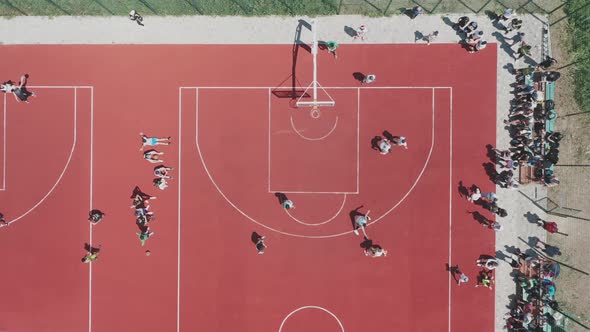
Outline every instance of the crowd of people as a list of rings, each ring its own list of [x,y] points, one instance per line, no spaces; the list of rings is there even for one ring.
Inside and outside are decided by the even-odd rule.
[[[559,304],[556,299],[556,288],[555,279],[559,276],[560,268],[559,264],[549,258],[557,255],[561,255],[559,248],[548,245],[542,241],[536,240],[544,245],[534,247],[543,251],[545,255],[539,255],[537,250],[524,253],[518,248],[514,254],[516,258],[510,257],[511,262],[510,264],[516,273],[517,285],[517,292],[514,304],[510,311],[506,316],[506,327],[509,332],[532,331],[543,331],[545,326],[555,326],[559,317]]]
[[[453,25],[453,29],[454,29],[461,35],[463,44],[467,49],[471,53],[475,53],[487,47],[487,41],[483,38],[484,33],[479,27],[478,23],[467,16],[463,16]]]
[[[515,96],[512,107],[508,117],[505,121],[512,138],[510,152],[506,157],[521,165],[529,166],[534,169],[531,180],[542,183],[548,186],[553,186],[559,184],[559,179],[553,174],[553,166],[559,161],[559,146],[562,134],[553,130],[553,126],[548,124],[558,116],[555,110],[555,103],[553,99],[547,99],[545,94],[548,85],[557,80],[561,76],[558,72],[549,70],[558,62],[554,59],[548,56],[543,61],[536,65],[516,70],[516,83]]]
[[[149,201],[157,198],[145,193],[137,186],[133,190],[131,197],[133,202],[131,208],[135,210],[136,224],[140,231],[136,234],[141,242],[141,245],[144,246],[148,239],[155,234],[150,228],[151,222],[155,220],[154,212],[150,210],[150,206]],[[140,149],[143,153],[143,159],[151,163],[164,163],[162,157],[165,153],[152,149],[143,151],[147,147],[166,146],[171,145],[171,137],[160,138],[148,136],[140,132],[141,142],[141,147]],[[152,182],[154,186],[161,190],[165,190],[168,186],[167,179],[174,179],[169,173],[175,168],[162,165],[154,167],[153,172],[155,177]],[[145,255],[150,255],[149,249]]]

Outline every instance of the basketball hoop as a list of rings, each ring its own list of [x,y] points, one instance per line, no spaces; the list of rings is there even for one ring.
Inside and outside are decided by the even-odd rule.
[[[319,106],[318,105],[314,105],[310,113],[311,117],[315,119],[319,118],[320,116]]]
[[[313,39],[312,51],[313,59],[313,79],[309,86],[305,90],[301,97],[297,100],[296,105],[298,107],[311,107],[310,116],[315,119],[320,118],[320,107],[335,107],[335,101],[319,83],[317,79],[317,53],[318,48],[317,33],[317,24],[315,20],[312,21]],[[311,89],[312,91],[312,96],[313,100],[309,101],[304,101],[303,98],[308,97],[307,91]],[[318,90],[324,94],[327,100],[318,100]]]

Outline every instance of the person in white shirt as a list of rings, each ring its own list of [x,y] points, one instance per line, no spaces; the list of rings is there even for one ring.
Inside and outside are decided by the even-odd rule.
[[[153,181],[154,186],[155,186],[161,190],[163,190],[167,188],[168,186],[168,182],[163,178],[155,178]]]
[[[406,149],[408,148],[407,143],[406,137],[402,136],[395,136],[394,138],[393,136],[392,142],[393,142],[395,146],[402,146]]]
[[[391,144],[389,140],[385,138],[383,138],[378,144],[380,150],[380,154],[384,155],[390,153],[391,151]]]
[[[365,249],[365,255],[371,257],[375,258],[379,257],[383,257],[387,256],[387,250],[383,249],[381,246],[377,245],[371,245],[369,248]]]

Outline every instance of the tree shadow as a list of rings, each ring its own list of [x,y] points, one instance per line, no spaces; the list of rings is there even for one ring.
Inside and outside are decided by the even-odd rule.
[[[155,14],[157,15],[158,14],[154,8],[146,1],[148,0],[137,0],[140,2],[147,8]]]
[[[357,33],[356,29],[353,28],[348,26],[344,26],[344,32],[351,37],[354,38],[354,37],[358,37],[358,33]]]
[[[463,182],[461,181],[459,181],[458,186],[458,190],[460,197],[465,198],[469,197],[469,191],[467,187],[463,185]]]
[[[15,11],[19,13],[24,16],[28,16],[28,14],[24,11],[14,5],[8,0],[3,0],[5,1],[1,1],[0,4],[3,4]]]
[[[186,0],[184,1],[189,4],[195,11],[201,15],[205,14],[204,13],[201,9],[197,7],[197,5],[192,2],[194,1]]]
[[[363,83],[366,77],[367,76],[360,72],[354,72],[353,75],[354,79],[362,83]]]
[[[423,33],[419,31],[415,31],[414,34],[415,37],[414,42],[422,41],[424,39],[424,35]]]
[[[59,9],[59,10],[67,15],[72,15],[72,14],[56,3],[54,1],[50,0],[44,0],[49,3],[55,7]]]
[[[115,15],[115,13],[103,4],[102,3],[101,1],[97,0],[92,0],[101,7],[111,15]]]

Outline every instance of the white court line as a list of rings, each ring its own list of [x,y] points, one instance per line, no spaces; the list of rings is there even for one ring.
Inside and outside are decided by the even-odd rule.
[[[93,86],[33,86],[27,85],[27,88],[45,88],[49,89],[53,88],[58,89],[69,89],[84,88],[93,89]]]
[[[301,191],[275,190],[271,189],[271,178],[270,174],[271,170],[271,90],[269,87],[269,124],[268,128],[269,134],[268,141],[268,193],[275,193],[308,194],[359,194],[359,188],[359,149],[360,131],[359,133],[360,111],[360,102],[357,102],[357,161],[357,172],[356,176],[357,180],[356,191],[352,192],[331,192],[327,191],[323,192]],[[305,140],[314,141],[322,140],[330,135],[336,128],[338,123],[339,118],[337,115],[333,128],[325,135],[319,138],[312,138],[306,137],[297,130],[294,124],[292,115],[290,118],[291,126],[295,133]],[[357,97],[360,98],[360,90],[357,90]],[[357,88],[345,88],[348,89],[359,89]],[[324,89],[330,89],[329,87]]]
[[[94,89],[95,88],[91,87],[90,120],[90,188],[89,203],[90,207],[89,211],[93,209],[93,160],[94,148],[93,144],[94,138]],[[88,309],[89,315],[88,326],[89,332],[93,331],[92,330],[92,284],[93,262],[91,261],[89,265],[89,300]],[[93,245],[93,229],[94,225],[90,222],[89,231],[89,241],[91,248]]]
[[[326,134],[325,135],[318,138],[313,138],[307,137],[300,133],[300,132],[296,127],[293,121],[293,117],[291,115],[290,120],[291,126],[292,128],[298,136],[306,140],[313,141],[317,141],[322,140],[329,136],[336,128],[338,124],[338,120],[339,118],[340,117],[336,116],[335,122],[331,130]]]
[[[269,87],[268,92],[268,163],[268,167],[267,171],[268,175],[267,184],[268,184],[267,188],[268,192],[271,192],[271,91]],[[198,111],[197,114],[198,116]]]
[[[362,87],[357,86],[345,87],[332,86],[328,87],[322,87],[325,89],[352,89],[350,90],[359,89],[363,90],[378,89],[450,89],[450,86],[360,86]],[[267,89],[276,90],[280,89],[284,90],[299,89],[305,89],[308,87],[280,87],[258,86],[216,86],[181,86],[180,89]]]
[[[302,310],[307,309],[317,309],[323,311],[327,313],[335,319],[339,325],[341,330],[341,332],[345,332],[344,326],[337,316],[328,310],[322,307],[316,306],[303,306],[293,311],[286,316],[283,320],[279,328],[278,332],[282,332],[283,327],[286,321],[294,314]]]
[[[286,193],[295,194],[347,194],[347,195],[352,194],[356,194],[360,193],[358,191],[352,192],[330,192],[326,191],[326,192],[306,191],[296,191],[276,190],[272,190],[268,192],[271,193],[283,193],[288,194]]]
[[[7,128],[6,124],[7,120],[6,119],[7,115],[6,108],[6,94],[4,94],[3,103],[3,156],[3,170],[2,187],[0,191],[4,191],[6,188],[6,149],[7,145],[6,144],[6,128]]]
[[[195,133],[195,142],[198,154],[204,169],[213,185],[219,193],[226,201],[231,206],[243,216],[259,226],[271,231],[284,235],[302,238],[319,239],[331,238],[350,234],[354,231],[349,231],[328,235],[322,235],[310,236],[286,232],[273,228],[262,223],[251,217],[231,201],[220,188],[213,178],[203,157],[202,151],[200,147],[198,135],[198,124],[199,112],[198,101],[196,106]],[[404,196],[398,202],[382,215],[367,225],[371,225],[379,221],[390,213],[401,204],[411,193],[419,182],[429,164],[430,159],[434,148],[435,140],[435,128],[434,124],[435,118],[435,111],[433,107],[432,115],[431,145],[425,162],[417,178]],[[198,94],[199,87],[180,87],[180,89],[196,89]],[[445,89],[450,89],[452,94],[452,89],[449,87],[441,87]],[[326,192],[326,194],[335,194],[331,192]],[[302,193],[315,193],[313,192],[299,192]]]
[[[356,174],[357,190],[357,194],[360,190],[360,137],[360,89],[357,89],[357,143],[356,150],[357,170]]]
[[[307,223],[300,220],[292,215],[291,214],[289,209],[284,209],[287,215],[294,220],[299,223],[308,226],[319,226],[327,223],[331,221],[337,217],[345,206],[347,196],[345,193],[343,196],[343,200],[341,206],[335,214],[330,218],[324,221],[316,223]]]
[[[78,105],[74,104],[74,119],[73,136],[73,140],[69,156],[63,169],[61,173],[55,183],[50,189],[45,196],[41,198],[41,200],[23,214],[17,217],[12,220],[8,221],[9,225],[17,221],[18,221],[26,216],[34,210],[46,200],[52,193],[60,182],[67,170],[72,159],[77,141],[77,106]],[[75,92],[77,88],[91,88],[93,87],[81,86],[72,86],[67,88],[73,88]],[[53,87],[41,86],[42,87],[36,86],[38,87],[28,86],[31,88],[51,88]],[[74,94],[74,98],[76,101],[76,91]],[[64,87],[58,87],[56,88],[66,88]]]
[[[90,201],[89,203],[90,207],[88,211],[92,210],[92,202],[93,184],[92,180],[93,172],[92,165],[94,161],[93,159],[94,149],[93,143],[94,133],[94,107],[93,105],[94,101],[93,90],[90,90]],[[88,269],[88,332],[92,332],[92,262],[90,262]],[[89,223],[88,231],[90,248],[92,248],[93,242],[93,237],[92,235],[93,227],[92,223]],[[74,104],[77,109],[78,105],[78,89],[74,89],[74,99],[76,100]]]
[[[453,185],[452,178],[453,141],[453,102],[452,104],[453,92],[451,87],[450,92],[450,113],[449,120],[450,126],[449,165],[449,249],[448,247],[449,254],[448,258],[449,266],[452,266],[452,189]],[[451,279],[451,275],[449,272],[448,279],[449,284],[448,295],[449,293],[448,304],[449,311],[448,316],[448,331],[451,332],[451,318],[452,304],[451,285],[453,282]]]
[[[181,111],[182,105],[182,89],[179,89],[179,96],[178,135],[178,177],[177,181],[178,185],[178,201],[177,212],[178,216],[177,235],[177,318],[177,332],[181,331],[180,330],[180,292],[181,282],[180,278],[181,274],[181,205],[182,161],[181,154],[182,156],[182,115]],[[197,88],[196,97],[196,101],[198,104],[198,90]]]

